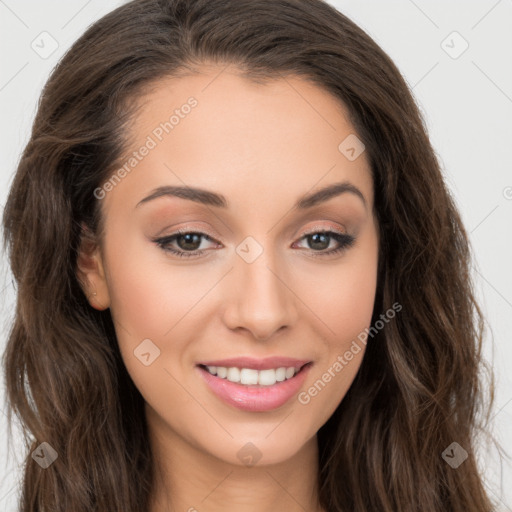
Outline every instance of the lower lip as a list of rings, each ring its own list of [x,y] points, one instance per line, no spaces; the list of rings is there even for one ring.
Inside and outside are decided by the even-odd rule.
[[[225,402],[241,410],[253,412],[262,412],[275,409],[287,403],[292,397],[298,393],[306,378],[312,363],[308,363],[292,378],[275,384],[270,386],[250,385],[244,385],[220,378],[211,374],[205,369],[199,366],[196,367],[202,377],[213,392]]]

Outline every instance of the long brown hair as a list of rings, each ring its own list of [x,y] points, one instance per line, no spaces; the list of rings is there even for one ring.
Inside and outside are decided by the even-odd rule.
[[[379,511],[484,512],[492,509],[479,474],[475,454],[477,434],[486,427],[493,386],[486,400],[480,374],[484,320],[474,296],[470,272],[471,256],[467,233],[445,184],[421,116],[406,83],[390,59],[370,37],[340,12],[321,0],[135,0],[120,7],[93,24],[60,61],[43,90],[30,138],[19,163],[4,212],[5,241],[17,287],[16,310],[4,357],[9,420],[14,412],[20,418],[30,450],[25,459],[20,511],[85,512],[139,512],[147,510],[155,478],[141,396],[122,363],[110,312],[91,309],[77,277],[77,256],[84,224],[100,238],[101,228],[100,203],[93,192],[112,175],[127,144],[125,133],[134,113],[135,101],[160,79],[192,72],[200,63],[234,63],[249,79],[260,80],[296,75],[311,81],[345,103],[371,164],[380,237],[379,270],[373,322],[397,301],[402,305],[401,313],[370,340],[359,372],[339,407],[318,433],[320,501],[328,511],[374,512]],[[56,460],[44,470],[29,455],[45,441],[59,454]],[[454,441],[467,452],[468,458],[455,470],[441,455]]]

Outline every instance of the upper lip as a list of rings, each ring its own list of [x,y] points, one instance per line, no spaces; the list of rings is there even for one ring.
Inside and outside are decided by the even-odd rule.
[[[283,367],[294,367],[299,369],[306,364],[310,362],[309,360],[302,360],[294,358],[276,356],[261,359],[246,357],[238,357],[226,359],[203,361],[197,363],[198,365],[224,367],[228,368],[233,367],[253,369],[259,370],[272,369]]]

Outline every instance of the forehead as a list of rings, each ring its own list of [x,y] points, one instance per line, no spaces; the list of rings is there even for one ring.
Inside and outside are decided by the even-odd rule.
[[[128,137],[130,141],[123,163],[133,160],[127,176],[107,198],[109,203],[118,201],[135,206],[146,192],[163,185],[195,186],[210,190],[221,190],[223,195],[247,206],[260,204],[263,199],[294,203],[296,198],[318,186],[347,180],[363,190],[370,206],[373,200],[371,174],[365,154],[352,161],[339,149],[343,141],[357,134],[348,119],[348,112],[342,102],[323,89],[301,77],[288,76],[256,83],[244,77],[236,69],[211,65],[202,67],[195,73],[177,78],[166,78],[152,84],[151,91],[139,99],[137,112],[133,120]],[[138,150],[149,146],[141,158]]]

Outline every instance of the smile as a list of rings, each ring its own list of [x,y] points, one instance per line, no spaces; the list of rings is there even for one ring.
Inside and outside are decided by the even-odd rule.
[[[261,412],[275,409],[282,406],[298,393],[313,363],[309,362],[297,367],[292,366],[286,367],[269,368],[261,370],[251,368],[227,367],[198,364],[196,368],[212,392],[224,402],[239,409],[254,412]]]

